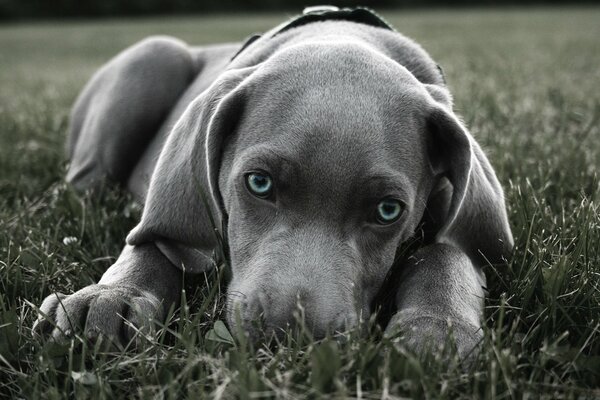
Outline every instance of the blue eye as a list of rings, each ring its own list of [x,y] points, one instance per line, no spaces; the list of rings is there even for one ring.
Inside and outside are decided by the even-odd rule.
[[[268,174],[259,172],[253,172],[246,175],[246,182],[247,186],[251,193],[258,197],[262,198],[266,198],[271,194],[273,186],[272,178]]]
[[[389,224],[397,220],[401,215],[404,207],[402,203],[398,200],[391,198],[387,198],[380,201],[377,206],[377,219],[380,224]]]

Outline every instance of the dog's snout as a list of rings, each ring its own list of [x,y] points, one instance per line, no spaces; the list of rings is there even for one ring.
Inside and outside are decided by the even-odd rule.
[[[262,309],[265,310],[265,318],[271,326],[282,328],[289,326],[295,327],[299,323],[310,322],[314,317],[314,299],[309,290],[303,287],[295,287],[286,294],[276,296],[270,295],[259,295]]]
[[[230,323],[243,329],[254,339],[258,339],[261,335],[282,337],[287,330],[297,331],[304,330],[316,339],[346,331],[357,325],[359,319],[351,301],[343,301],[333,296],[323,296],[304,286],[296,286],[285,291],[282,288],[256,291],[250,295],[230,294],[228,317]]]
[[[348,330],[358,325],[359,321],[359,317],[356,312],[350,312],[344,311],[339,313],[333,321],[333,325],[335,328],[335,332],[343,332]]]

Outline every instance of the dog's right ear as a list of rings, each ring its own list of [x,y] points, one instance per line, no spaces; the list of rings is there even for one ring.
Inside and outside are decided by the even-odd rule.
[[[216,184],[223,142],[225,137],[234,131],[245,106],[247,94],[246,82],[256,67],[228,70],[210,87],[191,103],[171,132],[164,146],[152,176],[141,221],[128,235],[127,243],[133,246],[152,241],[172,263],[188,272],[203,272],[214,266],[214,251],[220,243],[220,232],[222,221],[221,201]]]
[[[426,86],[433,100],[427,115],[428,130],[432,139],[429,150],[434,173],[439,177],[444,177],[451,185],[450,196],[438,196],[442,200],[435,206],[446,211],[436,236],[436,242],[449,244],[461,249],[475,261],[478,266],[488,263],[502,263],[509,257],[513,246],[513,238],[508,221],[502,188],[485,154],[462,123],[452,111],[450,98],[444,95],[445,88],[434,88],[434,84]]]

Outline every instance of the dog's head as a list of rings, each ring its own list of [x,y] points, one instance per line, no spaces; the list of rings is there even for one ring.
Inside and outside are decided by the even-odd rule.
[[[370,306],[393,262],[398,246],[412,235],[422,219],[432,191],[443,175],[454,185],[443,213],[442,230],[450,231],[466,192],[472,154],[470,137],[452,113],[448,92],[442,87],[423,84],[401,65],[362,45],[343,43],[323,45],[317,43],[285,49],[256,67],[228,71],[187,109],[165,146],[151,184],[142,222],[127,238],[131,244],[154,241],[173,262],[189,270],[205,270],[210,264],[210,249],[216,245],[214,228],[224,221],[232,271],[229,293],[228,317],[230,324],[240,323],[252,333],[254,321],[261,319],[273,332],[293,322],[298,304],[304,309],[306,322],[316,336],[355,325],[360,318],[368,318]]]

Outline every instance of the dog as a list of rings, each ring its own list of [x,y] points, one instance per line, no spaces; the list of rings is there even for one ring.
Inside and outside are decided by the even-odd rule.
[[[296,322],[294,311],[302,305],[306,325],[316,338],[350,329],[369,319],[377,296],[390,272],[396,272],[395,312],[384,331],[390,335],[399,330],[416,350],[428,343],[444,343],[450,331],[460,355],[470,354],[480,341],[485,284],[483,265],[505,263],[514,246],[502,189],[485,154],[452,109],[452,99],[440,68],[418,44],[402,35],[369,9],[318,7],[245,42],[194,48],[172,37],[150,37],[118,54],[93,76],[77,99],[71,114],[67,181],[80,190],[93,190],[109,180],[125,187],[144,208],[140,223],[128,234],[122,254],[97,283],[70,295],[52,294],[42,303],[35,330],[58,340],[70,336],[78,325],[88,337],[106,336],[127,341],[149,315],[160,322],[181,297],[182,273],[197,274],[213,269],[224,236],[231,270],[228,297],[227,321],[231,328],[241,329],[254,339],[264,332],[276,334]],[[418,235],[421,245],[401,262],[395,262],[400,247]]]

